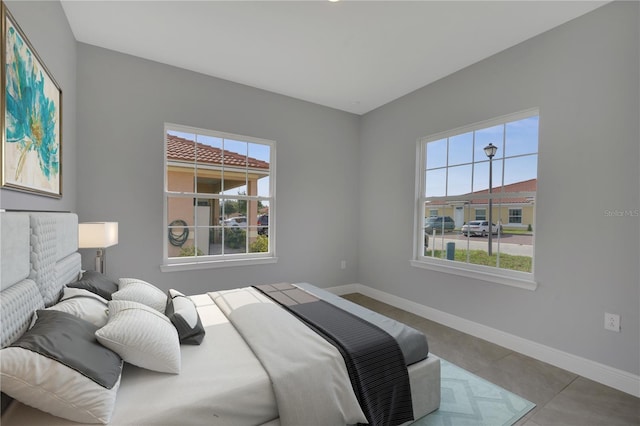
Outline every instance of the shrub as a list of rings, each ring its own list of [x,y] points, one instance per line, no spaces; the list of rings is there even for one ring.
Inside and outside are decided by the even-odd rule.
[[[179,256],[182,257],[196,256],[196,250],[195,246],[183,246],[180,250]],[[197,255],[202,257],[203,253],[200,249],[197,249]]]
[[[267,252],[268,250],[268,237],[264,235],[258,235],[257,239],[250,245],[250,252]]]
[[[230,248],[236,249],[238,248],[245,247],[246,235],[246,231],[237,227],[231,228],[225,228],[224,233],[225,241],[225,245]]]

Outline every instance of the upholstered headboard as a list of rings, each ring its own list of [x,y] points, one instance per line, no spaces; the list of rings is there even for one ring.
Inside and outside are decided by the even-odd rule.
[[[63,286],[78,279],[81,267],[81,255],[77,252],[78,238],[78,219],[76,214],[69,213],[19,212],[0,212],[0,321],[1,327],[0,348],[11,344],[27,330],[35,310],[52,305],[57,302],[62,290]]]

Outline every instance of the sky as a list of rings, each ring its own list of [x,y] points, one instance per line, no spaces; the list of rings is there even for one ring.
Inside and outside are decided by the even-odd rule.
[[[461,195],[487,189],[489,185],[489,160],[484,151],[484,147],[491,143],[498,147],[492,163],[492,176],[493,188],[531,179],[537,178],[538,125],[540,117],[534,116],[500,125],[482,129],[427,143],[426,150],[425,196],[430,197]]]

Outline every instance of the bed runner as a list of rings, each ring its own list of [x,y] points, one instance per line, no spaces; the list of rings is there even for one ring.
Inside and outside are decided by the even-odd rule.
[[[253,286],[258,290],[296,316],[335,346],[343,356],[353,387],[362,409],[370,425],[397,425],[414,419],[409,378],[403,355],[397,342],[388,333],[360,318],[316,297],[309,293],[288,283]]]

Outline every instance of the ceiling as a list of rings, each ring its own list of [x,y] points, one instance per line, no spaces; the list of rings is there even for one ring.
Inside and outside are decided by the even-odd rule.
[[[599,7],[608,1],[369,1],[345,0],[335,3],[327,1],[94,1],[62,0],[62,5],[76,39],[81,42],[129,54],[357,114],[363,114],[454,72]]]

